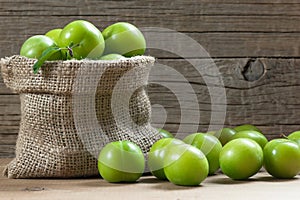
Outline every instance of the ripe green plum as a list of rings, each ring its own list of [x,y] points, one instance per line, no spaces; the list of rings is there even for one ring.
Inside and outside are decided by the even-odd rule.
[[[164,129],[160,128],[158,128],[159,133],[161,134],[163,138],[174,138],[174,135],[172,134],[168,131]]]
[[[189,135],[182,140],[185,142],[191,145],[196,147],[203,152],[207,159],[209,164],[209,175],[213,175],[219,168],[220,167],[219,162],[219,156],[222,149],[222,145],[221,143],[215,136],[207,134],[201,133],[195,133]]]
[[[62,30],[59,36],[58,41],[58,46],[62,48],[68,48],[64,52],[69,59],[74,58],[79,60],[84,58],[93,59],[99,59],[104,52],[105,44],[104,39],[99,29],[95,27],[92,23],[84,20],[75,20],[66,25]]]
[[[181,144],[174,146],[170,147],[165,157],[164,162],[165,168],[164,166],[164,171],[166,176],[169,181],[176,185],[189,186],[196,186],[200,184],[208,175],[209,169],[209,165],[207,160],[204,154],[197,148],[191,145],[185,144]]]
[[[281,139],[274,139],[267,143],[264,149],[264,166],[268,173],[272,175],[273,177],[287,179],[292,178],[297,175],[300,171],[300,146],[295,142],[287,139],[283,139],[279,138]]]
[[[106,28],[102,31],[103,36],[105,40],[105,54],[115,53],[120,54],[127,57],[130,57],[138,55],[142,55],[145,53],[146,47],[146,42],[144,37],[142,33],[137,27],[132,24],[125,22],[119,22],[111,25]]]
[[[253,130],[259,132],[263,133],[262,132],[260,129],[253,125],[249,124],[244,124],[242,125],[237,126],[233,129],[237,131],[237,132],[247,130]]]
[[[106,55],[102,56],[101,55],[100,60],[115,60],[124,59],[125,57],[119,54],[108,54]]]
[[[295,141],[299,146],[300,144],[300,131],[296,131],[291,133],[286,137],[289,139]]]
[[[98,169],[101,176],[106,180],[113,183],[118,182],[136,182],[140,178],[144,171],[145,165],[145,161],[144,156],[140,148],[135,144],[129,141],[118,141],[109,143],[105,146],[103,148],[100,152],[98,159]]]
[[[184,142],[178,139],[174,138],[163,138],[154,143],[151,148],[148,154],[148,165],[149,169],[154,176],[161,180],[165,180],[167,179],[164,172],[164,161],[166,154],[166,153],[171,146],[175,146],[180,144],[184,144]]]
[[[243,130],[245,131],[240,131],[236,133],[236,134],[231,137],[231,140],[239,138],[248,138],[253,140],[257,142],[261,147],[263,149],[266,144],[268,143],[268,139],[261,133],[257,131],[251,130]]]
[[[38,59],[47,48],[56,46],[55,42],[50,38],[44,35],[36,35],[27,39],[23,44],[20,50],[20,55],[29,58],[33,58]],[[57,52],[48,59],[49,60],[57,60],[61,59],[61,53],[59,52]]]
[[[63,29],[57,28],[59,29],[53,29],[49,31],[44,35],[47,36],[53,40],[56,44],[58,43],[58,39],[60,34],[62,30]]]
[[[242,180],[247,179],[255,174],[262,168],[263,162],[263,151],[259,144],[251,139],[245,138],[240,138],[229,141],[223,148],[220,154],[220,167],[223,173],[232,179],[238,180]]]
[[[234,129],[230,128],[225,128],[221,129],[215,132],[214,135],[216,137],[217,137],[223,146],[228,142],[230,141],[232,136],[236,134],[236,131]]]

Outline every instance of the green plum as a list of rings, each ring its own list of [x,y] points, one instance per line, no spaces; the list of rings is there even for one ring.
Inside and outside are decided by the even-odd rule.
[[[217,137],[223,146],[228,142],[229,142],[231,138],[235,133],[236,135],[236,131],[234,129],[228,128],[225,128],[221,129],[215,132],[214,136]]]
[[[102,56],[101,55],[100,60],[118,60],[126,58],[125,57],[119,54],[108,54],[106,55]]]
[[[291,133],[286,137],[289,139],[294,141],[300,145],[300,131],[296,131]]]
[[[145,52],[146,46],[146,42],[144,37],[140,30],[138,28],[131,24],[126,22],[119,22],[109,26],[102,31],[103,36],[105,40],[105,54],[115,53],[123,55],[127,57],[130,57],[138,55],[143,55]]]
[[[169,181],[176,185],[189,186],[196,186],[200,184],[208,175],[209,169],[209,165],[207,160],[204,154],[197,148],[191,145],[185,144],[178,144],[180,145],[173,146],[168,150],[164,160],[164,166],[165,164],[164,171],[166,176]]]
[[[288,139],[300,139],[300,131],[295,131],[293,132],[288,135]]]
[[[166,177],[164,171],[164,161],[166,153],[171,146],[175,146],[180,144],[184,144],[184,142],[178,139],[172,138],[163,138],[154,143],[151,148],[148,154],[148,165],[149,169],[154,176],[161,180],[166,180]]]
[[[238,180],[242,180],[247,179],[257,173],[261,168],[263,164],[263,151],[259,144],[251,139],[245,138],[239,138],[230,141],[224,146],[220,154],[220,167],[223,173],[232,179]]]
[[[23,44],[20,51],[20,55],[29,58],[33,58],[37,59],[41,57],[42,54],[47,48],[56,46],[55,42],[50,38],[46,36],[42,35],[36,35],[27,39]],[[62,53],[58,52],[54,54],[47,60],[57,60],[61,59],[61,54]]]
[[[105,46],[104,38],[99,30],[91,23],[87,21],[83,20],[76,20],[66,25],[62,30],[59,36],[58,41],[58,46],[62,48],[67,48],[64,53],[68,54],[68,58],[82,59],[86,58],[91,59],[96,59],[100,58],[104,50]]]
[[[174,138],[174,135],[172,134],[168,131],[164,129],[160,128],[158,128],[159,133],[164,137],[162,138]]]
[[[215,136],[207,134],[201,133],[195,133],[190,135],[189,135],[182,140],[185,142],[191,145],[196,147],[202,151],[206,157],[208,161],[209,165],[209,175],[211,175],[215,173],[219,168],[220,167],[219,162],[219,156],[222,149],[222,145],[221,143]]]
[[[215,135],[216,133],[216,131],[208,131],[207,134],[211,135]]]
[[[237,131],[237,132],[247,130],[253,130],[259,132],[263,133],[262,132],[260,129],[253,125],[249,124],[242,124],[244,125],[237,126],[233,129]]]
[[[144,156],[141,149],[135,144],[129,141],[118,141],[109,143],[105,146],[104,146],[99,155],[98,162],[98,169],[100,174],[103,178],[109,182],[136,182],[140,178],[144,171],[145,165],[145,161]]]
[[[269,142],[266,145],[264,149],[264,166],[268,173],[277,178],[285,178],[287,179],[292,178],[297,175],[300,171],[300,146],[295,142],[291,140],[287,139],[274,139]]]
[[[236,134],[231,137],[231,140],[239,138],[248,138],[253,140],[257,142],[261,147],[263,149],[266,144],[268,143],[268,139],[261,133],[257,131],[251,130],[247,130],[243,131],[240,131],[236,133]]]
[[[50,38],[57,44],[59,39],[58,39],[60,34],[62,30],[63,29],[59,29],[60,28],[56,29],[53,29],[49,31],[44,35],[47,36]]]

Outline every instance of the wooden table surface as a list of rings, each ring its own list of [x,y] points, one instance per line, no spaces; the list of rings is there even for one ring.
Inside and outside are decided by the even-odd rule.
[[[183,187],[174,185],[168,182],[158,180],[152,176],[143,176],[137,183],[131,184],[111,184],[99,178],[79,179],[8,179],[2,175],[0,177],[0,199],[11,200],[29,199],[32,200],[36,199],[40,200],[44,199],[48,200],[73,199],[71,200],[94,199],[144,199],[207,199],[211,200],[218,199],[227,200],[242,199],[249,199],[254,200],[262,199],[266,200],[270,198],[275,199],[299,199],[299,194],[300,176],[290,180],[279,180],[273,178],[265,172],[260,172],[248,181],[234,181],[221,174],[208,177],[200,186],[194,187]],[[0,159],[0,170],[2,171],[4,167],[11,159]]]

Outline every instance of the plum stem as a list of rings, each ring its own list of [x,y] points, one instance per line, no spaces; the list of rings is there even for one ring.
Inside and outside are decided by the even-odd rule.
[[[74,57],[73,48],[80,46],[79,42],[78,44],[74,44],[72,43],[67,47],[65,48],[68,50],[70,57],[74,58],[72,57]]]
[[[73,57],[73,51],[71,47],[67,47],[67,49],[69,53],[70,57],[74,58]]]
[[[286,138],[285,139],[289,138],[283,133],[282,134],[281,132],[280,137]]]

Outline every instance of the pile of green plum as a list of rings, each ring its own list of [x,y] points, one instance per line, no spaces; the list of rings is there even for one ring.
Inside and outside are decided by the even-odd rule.
[[[158,129],[163,138],[154,143],[147,155],[146,160],[140,148],[135,144],[129,141],[122,141],[112,142],[108,144],[101,150],[98,160],[98,167],[100,175],[109,182],[135,182],[142,176],[146,165],[152,174],[160,180],[167,180],[177,185],[186,186],[196,186],[202,183],[209,175],[213,175],[220,170],[225,175],[234,180],[246,180],[257,173],[263,168],[271,175],[276,178],[285,179],[289,179],[294,177],[300,173],[300,131],[293,132],[287,136],[280,138],[273,139],[269,141],[256,126],[245,124],[232,128],[224,128],[220,130],[204,133],[196,133],[188,135],[182,140],[176,138],[169,132],[163,129]],[[144,163],[147,159],[147,164]]]
[[[135,26],[126,22],[121,22],[115,23],[105,28],[102,32],[93,24],[84,20],[77,20],[71,22],[61,29],[60,28],[51,30],[44,35],[36,35],[29,38],[23,43],[20,51],[20,55],[25,57],[38,59],[38,60],[33,67],[35,74],[46,60],[63,60],[74,59],[81,60],[79,59],[108,60],[117,60],[122,58],[145,54],[146,42],[141,31]]]

